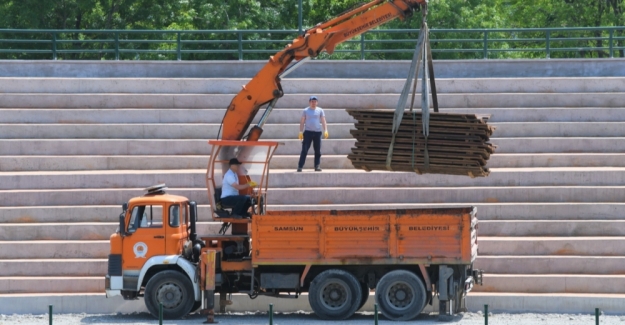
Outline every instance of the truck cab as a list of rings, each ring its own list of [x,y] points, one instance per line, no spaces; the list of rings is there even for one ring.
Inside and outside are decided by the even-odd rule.
[[[146,305],[151,312],[158,311],[158,303],[163,303],[165,309],[182,309],[177,313],[188,313],[200,296],[199,291],[188,281],[183,280],[161,283],[150,283],[154,276],[165,270],[172,271],[191,279],[195,276],[195,265],[193,261],[193,239],[195,235],[196,204],[185,197],[165,193],[166,188],[165,183],[145,189],[147,193],[143,196],[134,198],[122,206],[123,211],[119,217],[118,231],[110,236],[110,253],[108,259],[108,272],[105,278],[106,297],[120,296],[130,300],[143,296],[146,300]],[[189,305],[189,310],[179,307],[185,304]],[[196,246],[196,257],[200,249]]]

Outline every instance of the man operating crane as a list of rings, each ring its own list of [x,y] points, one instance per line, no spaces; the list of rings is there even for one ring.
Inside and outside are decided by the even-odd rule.
[[[241,163],[236,157],[229,160],[229,169],[224,175],[222,188],[221,201],[223,205],[232,206],[233,208],[231,216],[238,219],[243,218],[249,218],[250,216],[248,210],[252,205],[251,197],[248,195],[240,195],[239,191],[258,186],[257,183],[253,181],[243,184],[239,183],[238,173]]]

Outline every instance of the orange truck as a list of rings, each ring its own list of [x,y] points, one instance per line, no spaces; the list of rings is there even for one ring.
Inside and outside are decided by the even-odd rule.
[[[381,313],[392,320],[408,320],[417,316],[426,305],[438,301],[441,316],[452,315],[463,310],[466,293],[477,283],[481,283],[481,271],[472,268],[477,254],[477,226],[476,209],[471,207],[439,209],[316,211],[267,211],[269,171],[268,164],[279,143],[267,141],[210,141],[212,150],[207,172],[209,199],[214,220],[222,221],[222,228],[218,234],[197,235],[196,230],[197,210],[196,203],[184,197],[165,193],[165,188],[157,186],[149,189],[146,195],[132,199],[123,205],[123,212],[119,218],[119,230],[110,237],[111,249],[105,285],[107,297],[121,295],[125,299],[144,298],[147,309],[156,317],[162,304],[164,318],[178,318],[201,308],[212,322],[215,294],[219,293],[220,306],[223,310],[228,303],[226,296],[232,293],[248,294],[252,299],[260,295],[275,297],[295,297],[307,292],[311,308],[319,318],[336,320],[348,318],[364,305],[373,288]],[[254,200],[252,219],[237,219],[229,217],[227,209],[219,200],[222,175],[227,171],[229,158],[236,154],[246,173],[239,176],[242,182],[247,177],[259,181],[259,186],[247,194]]]
[[[462,311],[466,295],[476,283],[481,283],[481,271],[472,268],[477,254],[477,226],[476,209],[471,207],[440,209],[317,211],[266,211],[272,193],[267,191],[269,182],[269,162],[280,143],[260,140],[262,128],[277,100],[283,96],[280,80],[307,58],[316,56],[323,51],[332,52],[337,44],[398,17],[404,19],[420,9],[425,20],[428,0],[374,0],[306,31],[274,56],[233,99],[226,111],[222,125],[222,140],[208,141],[212,148],[206,174],[208,197],[213,220],[223,222],[218,234],[197,235],[197,204],[187,198],[166,193],[164,186],[149,187],[146,195],[124,202],[118,230],[110,239],[111,246],[105,283],[107,297],[119,296],[131,300],[143,297],[150,313],[156,317],[162,304],[164,318],[178,318],[200,309],[212,323],[215,294],[219,294],[220,310],[224,311],[229,293],[244,293],[252,299],[260,295],[276,297],[295,297],[307,292],[311,308],[319,318],[337,320],[347,318],[363,306],[374,288],[376,301],[385,317],[395,320],[409,320],[419,314],[427,304],[438,302],[440,315],[444,317]],[[250,195],[252,203],[250,219],[236,219],[220,198],[223,176],[229,168],[228,161],[236,157],[242,164],[238,171],[240,183],[257,182],[259,186],[239,191],[243,195]],[[263,105],[267,107],[258,124],[250,128],[250,124]]]

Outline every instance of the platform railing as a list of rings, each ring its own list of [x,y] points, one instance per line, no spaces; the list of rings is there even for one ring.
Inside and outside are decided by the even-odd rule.
[[[46,30],[0,29],[0,59],[89,60],[263,60],[282,48],[297,36],[297,30]],[[481,29],[432,29],[430,36],[435,59],[507,59],[522,58],[526,59],[571,58],[606,58],[625,57],[625,26],[617,27]],[[410,59],[418,36],[419,29],[377,29],[365,33],[340,45],[332,56],[323,53],[319,58],[330,59],[390,60],[397,59]]]

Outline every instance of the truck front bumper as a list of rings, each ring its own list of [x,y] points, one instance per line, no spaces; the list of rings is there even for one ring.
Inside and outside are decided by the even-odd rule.
[[[123,289],[123,277],[121,276],[112,276],[106,275],[104,281],[105,279],[105,283],[106,297],[108,298],[116,296],[121,296],[121,289]]]

